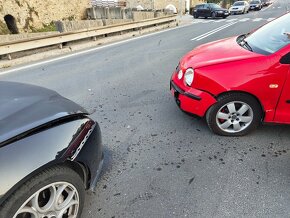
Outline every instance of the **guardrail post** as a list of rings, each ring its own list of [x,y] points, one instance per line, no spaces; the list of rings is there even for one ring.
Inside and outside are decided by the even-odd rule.
[[[63,44],[62,43],[58,45],[59,49],[62,49],[63,48]]]
[[[12,60],[12,58],[10,54],[7,54],[7,56],[8,60]]]

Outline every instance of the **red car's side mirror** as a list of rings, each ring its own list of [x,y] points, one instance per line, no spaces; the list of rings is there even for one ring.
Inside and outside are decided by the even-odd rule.
[[[288,53],[281,58],[280,61],[281,64],[290,64],[290,52]]]

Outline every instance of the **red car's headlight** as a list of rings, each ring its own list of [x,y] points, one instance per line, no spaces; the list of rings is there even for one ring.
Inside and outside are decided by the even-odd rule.
[[[188,68],[185,73],[184,75],[184,79],[185,83],[189,86],[191,86],[192,83],[194,78],[194,69],[190,68]]]

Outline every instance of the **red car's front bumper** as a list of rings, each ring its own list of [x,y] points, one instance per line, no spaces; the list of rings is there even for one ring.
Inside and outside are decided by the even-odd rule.
[[[175,84],[173,80],[171,80],[170,84],[170,88],[171,92],[174,97],[177,104],[180,108],[182,110],[198,116],[203,117],[210,106],[212,106],[215,102],[216,104],[216,99],[211,95],[209,93],[192,88],[189,87],[186,91],[181,88],[177,85]]]

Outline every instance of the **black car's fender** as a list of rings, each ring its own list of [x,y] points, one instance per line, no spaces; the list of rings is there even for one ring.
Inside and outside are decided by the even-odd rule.
[[[102,151],[100,131],[98,124],[84,116],[82,117],[74,118],[61,123],[50,125],[39,130],[36,129],[33,133],[25,137],[0,147],[0,173],[1,177],[0,182],[0,205],[14,191],[22,184],[34,175],[44,169],[58,164],[69,163],[70,166],[75,167],[77,172],[79,172],[81,168],[84,174],[87,189],[92,184],[93,180],[96,176],[100,164],[102,160]],[[84,135],[85,139],[78,142],[81,131],[86,128],[88,123],[90,124],[91,128],[89,134]]]

